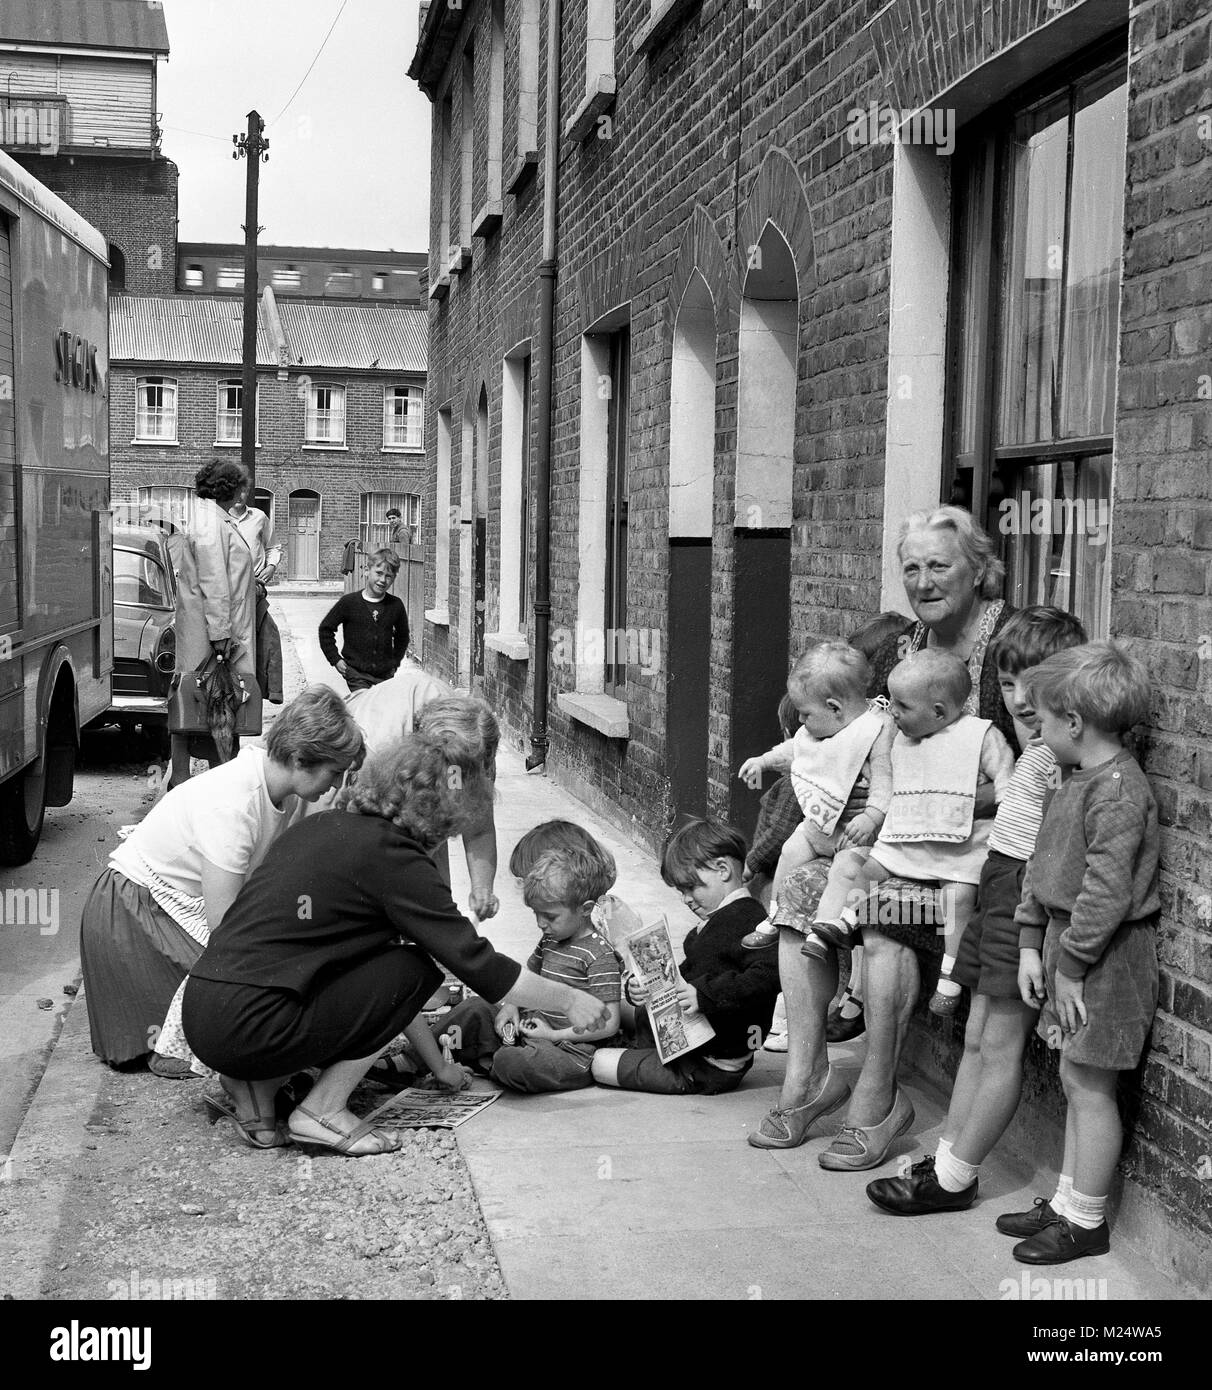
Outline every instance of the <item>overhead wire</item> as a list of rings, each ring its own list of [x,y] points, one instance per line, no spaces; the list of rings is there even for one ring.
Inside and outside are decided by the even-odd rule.
[[[273,117],[267,126],[272,126],[284,115],[307,80],[323,52],[331,35],[348,4],[348,0],[343,0],[341,5],[320,46],[302,78],[284,107]]]

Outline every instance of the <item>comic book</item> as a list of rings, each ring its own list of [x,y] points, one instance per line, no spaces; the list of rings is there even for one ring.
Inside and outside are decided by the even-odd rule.
[[[467,1090],[456,1092],[420,1087],[412,1087],[401,1091],[366,1117],[367,1122],[392,1128],[456,1128],[495,1101],[501,1092],[494,1090]]]
[[[713,1028],[701,1012],[686,1010],[679,1001],[678,988],[681,982],[666,920],[663,916],[659,922],[627,937],[624,942],[633,975],[648,988],[647,1012],[661,1063],[666,1064],[705,1043],[715,1036]]]

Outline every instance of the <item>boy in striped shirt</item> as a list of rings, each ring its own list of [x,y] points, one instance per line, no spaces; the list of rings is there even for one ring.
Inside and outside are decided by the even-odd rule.
[[[1039,735],[1040,720],[1022,676],[1055,652],[1085,644],[1087,635],[1076,617],[1053,606],[1023,608],[1008,619],[986,658],[996,660],[1004,705],[1014,719],[1022,751],[996,814],[978,889],[978,908],[962,939],[951,978],[973,990],[963,1054],[937,1152],[913,1165],[907,1176],[873,1181],[867,1188],[868,1197],[883,1210],[903,1216],[967,1209],[977,1197],[979,1166],[998,1142],[1014,1115],[1021,1093],[1024,1049],[1037,1015],[1023,1003],[1018,986],[1018,923],[1014,920],[1028,861],[1033,854],[1042,818],[1045,793],[1059,779],[1058,761]]]
[[[578,1089],[592,1084],[590,1069],[596,1045],[615,1040],[620,1028],[621,963],[611,944],[590,919],[597,901],[607,893],[615,878],[614,858],[582,830],[583,844],[556,839],[556,847],[543,850],[539,844],[530,844],[536,852],[523,875],[523,899],[534,913],[543,936],[527,962],[529,971],[591,994],[607,1005],[607,1024],[585,1033],[573,1029],[564,1015],[503,1005],[498,1008],[477,996],[455,1007],[435,1029],[439,1042],[446,1042],[455,1060],[474,1067],[509,1089],[530,1093]]]

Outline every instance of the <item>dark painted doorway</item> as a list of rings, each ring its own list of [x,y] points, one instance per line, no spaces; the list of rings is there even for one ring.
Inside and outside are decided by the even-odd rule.
[[[708,730],[710,679],[711,605],[711,567],[712,545],[710,537],[696,538],[670,538],[670,555],[668,631],[669,635],[669,661],[667,685],[667,760],[675,828],[688,819],[707,816]]]

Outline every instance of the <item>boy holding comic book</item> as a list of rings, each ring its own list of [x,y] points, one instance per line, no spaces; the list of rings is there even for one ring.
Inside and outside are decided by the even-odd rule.
[[[592,1062],[592,1079],[603,1085],[651,1093],[714,1095],[739,1087],[769,1031],[780,985],[775,953],[745,950],[741,939],[766,918],[761,904],[749,894],[743,877],[747,848],[744,838],[731,826],[697,819],[680,828],[665,845],[661,869],[663,880],[680,891],[687,906],[703,921],[685,937],[678,1002],[687,1010],[698,1010],[715,1031],[711,1040],[666,1064],[662,1064],[645,1007],[648,991],[634,976],[627,977],[627,1000],[637,1007],[637,1038],[629,1048],[598,1047]],[[641,923],[621,904],[611,901],[610,928],[616,945]]]

